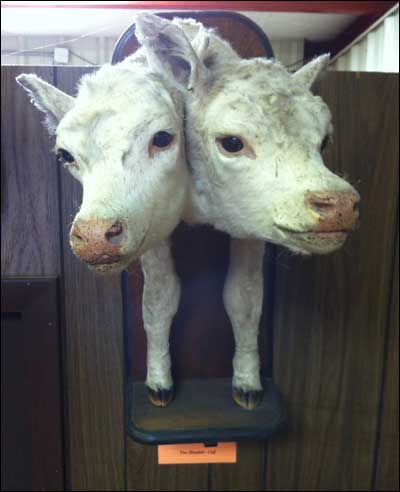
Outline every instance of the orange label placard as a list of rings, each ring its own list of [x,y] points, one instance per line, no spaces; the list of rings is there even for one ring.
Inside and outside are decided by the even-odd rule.
[[[202,443],[184,444],[162,445],[158,445],[158,462],[160,465],[173,464],[196,464],[219,463],[236,463],[237,459],[237,451],[236,442],[218,443],[218,446],[207,447]]]

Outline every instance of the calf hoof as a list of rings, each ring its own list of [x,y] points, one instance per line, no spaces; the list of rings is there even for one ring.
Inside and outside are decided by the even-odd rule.
[[[173,392],[173,388],[169,389],[170,390],[162,389],[156,391],[150,388],[148,388],[148,395],[150,402],[154,405],[158,407],[165,407],[172,401],[174,393]]]
[[[263,390],[251,390],[247,391],[242,389],[237,388],[233,388],[232,394],[235,402],[241,407],[247,410],[252,410],[256,408],[261,402],[263,397]]]

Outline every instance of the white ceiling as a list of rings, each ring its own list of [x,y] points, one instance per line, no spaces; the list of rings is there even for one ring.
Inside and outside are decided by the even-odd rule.
[[[120,9],[99,9],[25,8],[3,8],[1,19],[1,36],[16,35],[35,35],[48,36],[57,35],[78,37],[76,36],[117,37],[130,25],[134,22],[134,15],[139,11]],[[353,22],[356,16],[350,15],[296,13],[240,12],[257,22],[271,39],[301,39],[306,38],[313,41],[322,41],[331,39],[341,32]]]
[[[326,41],[334,38],[348,27],[358,16],[343,14],[327,14],[305,13],[283,13],[275,12],[271,13],[267,12],[241,12],[245,15],[249,17],[258,24],[268,35],[272,39],[301,39],[306,38],[311,41]]]

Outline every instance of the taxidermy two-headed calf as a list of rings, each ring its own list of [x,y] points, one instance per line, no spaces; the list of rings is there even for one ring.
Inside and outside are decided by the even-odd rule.
[[[214,32],[193,21],[169,20],[146,14],[137,17],[137,36],[143,47],[120,64],[103,66],[97,72],[82,79],[77,97],[71,97],[33,75],[20,75],[17,80],[30,95],[35,106],[46,114],[47,126],[56,136],[57,157],[83,186],[83,202],[70,231],[70,243],[75,254],[95,272],[106,273],[119,272],[140,256],[145,279],[143,315],[147,341],[147,384],[151,402],[165,407],[173,397],[169,343],[170,326],[179,304],[180,288],[171,257],[168,238],[181,219],[191,224],[207,223],[231,235],[230,264],[224,290],[224,303],[232,324],[235,340],[235,353],[233,361],[233,398],[244,409],[253,409],[260,403],[263,394],[257,341],[263,294],[262,269],[265,242],[280,244],[300,254],[325,254],[339,249],[358,220],[359,195],[349,183],[329,171],[324,165],[322,153],[332,134],[331,114],[325,103],[310,92],[310,87],[327,65],[329,56],[318,57],[293,75],[277,62],[258,58],[244,60]]]

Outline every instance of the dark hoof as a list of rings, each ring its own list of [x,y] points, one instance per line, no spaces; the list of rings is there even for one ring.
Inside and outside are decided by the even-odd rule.
[[[242,389],[237,388],[233,388],[233,392],[232,393],[234,401],[241,407],[247,410],[252,410],[256,408],[261,402],[263,397],[263,390],[254,390],[246,391]]]
[[[154,405],[158,407],[165,407],[172,401],[173,397],[173,388],[172,388],[168,390],[162,389],[157,391],[153,390],[150,388],[148,388],[148,395],[150,402]]]

